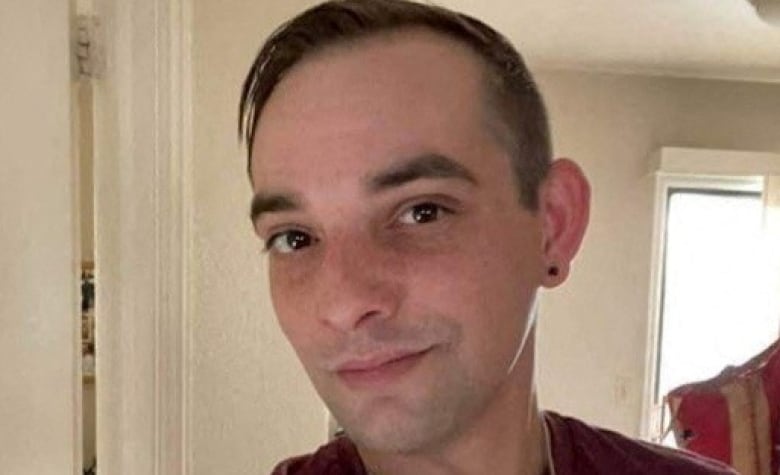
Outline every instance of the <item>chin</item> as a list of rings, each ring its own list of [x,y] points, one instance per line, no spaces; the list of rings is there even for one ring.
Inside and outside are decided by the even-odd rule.
[[[379,452],[403,454],[412,454],[429,451],[443,444],[452,437],[454,423],[451,422],[426,420],[402,420],[397,417],[382,421],[375,421],[374,425],[364,424],[345,424],[345,431],[357,445],[366,449]]]
[[[425,404],[405,404],[399,400],[376,402],[369,407],[364,407],[362,411],[356,411],[354,406],[345,411],[332,408],[334,414],[352,440],[359,446],[369,450],[388,453],[410,454],[433,451],[445,445],[457,437],[476,409],[470,402],[453,398],[434,398]]]
[[[419,378],[385,391],[352,392],[338,387],[322,385],[317,388],[321,397],[349,436],[358,446],[368,450],[388,453],[411,454],[434,451],[446,446],[459,438],[467,427],[486,410],[496,396],[501,385],[501,377],[494,381],[487,381],[473,377],[460,365],[452,364],[437,372],[435,377]]]

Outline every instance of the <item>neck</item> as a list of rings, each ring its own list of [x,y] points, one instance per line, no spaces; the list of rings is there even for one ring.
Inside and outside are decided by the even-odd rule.
[[[410,454],[388,453],[373,451],[357,447],[370,475],[395,475],[418,474],[433,475],[456,474],[461,475],[484,474],[489,466],[490,473],[513,475],[543,475],[548,469],[546,433],[543,419],[539,411],[534,383],[533,368],[534,340],[532,336],[522,356],[491,404],[465,429],[445,445],[434,450]]]

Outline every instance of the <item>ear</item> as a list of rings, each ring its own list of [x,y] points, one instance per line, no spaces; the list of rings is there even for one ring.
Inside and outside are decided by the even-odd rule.
[[[550,288],[558,286],[565,281],[569,274],[571,262],[579,249],[589,220],[590,200],[590,187],[587,179],[578,165],[567,158],[554,161],[548,174],[540,189],[540,207],[543,223],[543,261],[546,266],[542,283],[544,287]]]

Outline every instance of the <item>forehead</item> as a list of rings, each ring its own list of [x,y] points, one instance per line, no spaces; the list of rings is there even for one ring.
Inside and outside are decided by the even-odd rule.
[[[252,156],[253,181],[261,180],[283,156],[288,164],[289,158],[316,153],[322,160],[330,154],[392,152],[400,154],[418,153],[415,147],[442,145],[446,141],[452,142],[465,132],[480,133],[486,119],[484,95],[484,63],[469,47],[437,33],[418,29],[379,34],[345,44],[326,48],[292,68],[278,85],[263,109],[258,122]]]

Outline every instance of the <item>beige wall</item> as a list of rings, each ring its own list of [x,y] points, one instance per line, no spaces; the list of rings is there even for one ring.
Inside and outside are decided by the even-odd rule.
[[[81,262],[89,261],[94,263],[94,223],[93,134],[94,130],[93,113],[93,90],[91,81],[83,80],[76,82],[72,88],[76,111],[76,139],[78,143],[79,181],[79,206]],[[83,448],[82,465],[89,467],[96,456],[96,397],[94,380],[83,382],[82,389],[82,444]]]
[[[77,329],[77,263],[78,259],[75,169],[71,152],[71,114],[69,56],[69,2],[31,0],[22,2],[0,2],[0,162],[0,331],[0,474],[80,474],[78,465],[80,447],[76,444],[78,383],[76,373]]]
[[[293,2],[259,2],[252,0],[230,0],[222,2],[197,1],[194,11],[194,194],[193,331],[193,471],[194,475],[268,473],[274,461],[283,455],[303,451],[316,445],[325,435],[325,414],[289,347],[278,329],[267,298],[265,275],[258,241],[254,238],[248,217],[250,190],[245,173],[245,159],[238,147],[236,132],[237,103],[241,81],[263,37],[269,34],[273,25],[297,9]]]
[[[652,217],[652,182],[645,176],[647,155],[659,145],[676,145],[780,151],[780,137],[773,125],[780,122],[780,86],[549,72],[539,76],[550,105],[557,153],[581,160],[595,187],[592,226],[570,284],[543,298],[540,344],[541,395],[544,404],[632,434],[638,434],[645,345]],[[235,133],[237,99],[242,78],[260,43],[276,24],[306,2],[265,3],[249,0],[228,0],[221,2],[196,1],[194,12],[194,211],[193,392],[192,397],[193,473],[266,473],[279,458],[311,449],[325,437],[324,411],[277,326],[267,296],[264,264],[247,218],[250,191]]]
[[[82,467],[91,467],[96,457],[96,393],[94,380],[82,384]]]
[[[77,112],[77,132],[79,163],[80,215],[80,227],[81,257],[83,261],[94,261],[94,200],[93,165],[93,93],[91,81],[77,81],[73,88]]]
[[[541,307],[539,358],[541,400],[545,405],[633,435],[639,435],[647,332],[654,189],[652,179],[647,173],[650,152],[665,145],[780,152],[780,85],[773,85],[558,72],[538,74],[550,108],[556,154],[576,158],[590,177],[594,189],[591,225],[570,281],[562,289],[545,294]]]

